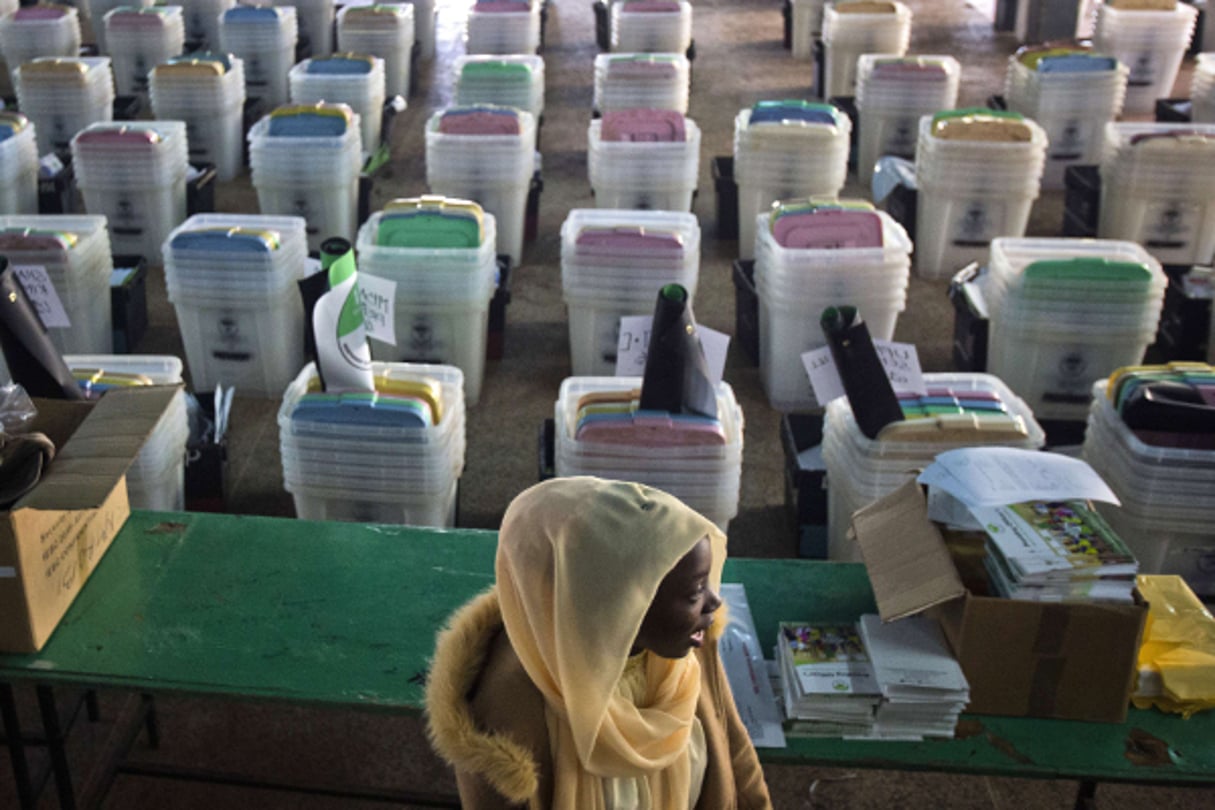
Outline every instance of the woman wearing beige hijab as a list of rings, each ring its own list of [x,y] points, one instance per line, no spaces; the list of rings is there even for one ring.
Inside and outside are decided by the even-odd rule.
[[[454,766],[464,809],[523,807],[535,810],[750,810],[771,807],[762,771],[736,709],[717,652],[717,636],[724,625],[718,593],[726,539],[717,527],[670,495],[641,485],[579,477],[553,479],[522,492],[508,507],[500,530],[495,585],[459,610],[439,636],[426,694],[429,730],[434,748]]]

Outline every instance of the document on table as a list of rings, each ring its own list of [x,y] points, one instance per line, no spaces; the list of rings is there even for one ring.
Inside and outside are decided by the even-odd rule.
[[[728,608],[727,624],[719,640],[719,653],[741,718],[756,748],[786,748],[786,743],[780,711],[774,695],[743,585],[739,583],[722,583],[720,593]]]
[[[944,490],[969,508],[999,506],[1030,501],[1091,500],[1120,504],[1117,496],[1092,468],[1084,461],[1057,454],[1016,448],[983,446],[962,448],[943,452],[921,473],[917,480],[931,489]]]

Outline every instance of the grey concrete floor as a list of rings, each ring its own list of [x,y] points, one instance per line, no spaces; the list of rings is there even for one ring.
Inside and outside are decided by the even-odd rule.
[[[539,233],[512,277],[502,359],[488,363],[480,402],[468,415],[468,453],[460,490],[458,525],[495,529],[510,498],[537,480],[537,429],[551,412],[560,382],[570,374],[566,314],[560,290],[559,227],[571,208],[593,207],[586,168],[586,131],[590,117],[595,46],[591,0],[552,0],[546,32],[547,99],[542,135],[544,189],[540,201]],[[133,756],[153,762],[391,787],[416,786],[451,791],[451,777],[427,747],[417,719],[210,699],[160,697],[162,744],[157,751],[138,741]],[[780,3],[775,0],[696,0],[694,26],[696,48],[690,114],[703,131],[699,194],[693,206],[704,234],[696,315],[701,323],[728,334],[734,332],[734,292],[730,275],[738,244],[719,238],[709,157],[731,153],[733,119],[739,109],[761,98],[810,97],[814,69],[782,48]],[[765,769],[777,808],[1066,808],[1074,803],[1076,783],[772,765]],[[756,369],[733,347],[725,371],[747,417],[739,514],[729,525],[731,555],[787,558],[797,551],[785,501],[778,414],[769,407]],[[952,53],[963,65],[959,106],[979,105],[1002,89],[1005,60],[1017,45],[1011,35],[993,33],[990,1],[906,0],[915,12],[910,53]],[[396,128],[392,162],[375,179],[373,210],[392,198],[426,191],[422,125],[431,112],[450,102],[452,60],[462,53],[463,2],[440,4],[439,54],[422,68],[420,87]],[[239,398],[232,418],[229,510],[241,513],[293,516],[292,499],[282,488],[275,401]],[[119,777],[105,808],[293,808],[321,810],[383,806],[368,802],[203,786],[146,778]],[[951,371],[950,344],[953,318],[942,281],[913,280],[907,309],[899,321],[895,338],[916,343],[925,371]],[[1212,807],[1211,792],[1103,785],[1096,801],[1100,809]],[[150,330],[137,349],[142,353],[182,353],[173,309],[166,303],[162,272],[150,274]],[[101,723],[83,723],[73,737],[73,753],[86,763],[104,745],[128,697],[103,693]],[[1061,193],[1046,193],[1035,205],[1030,234],[1059,234],[1062,212]],[[219,210],[254,211],[257,205],[247,175],[217,189]],[[5,759],[0,762],[0,807],[14,806]],[[853,177],[844,192],[849,196],[868,196]],[[1175,94],[1185,95],[1189,81],[1183,75]],[[57,806],[49,794],[42,806]]]

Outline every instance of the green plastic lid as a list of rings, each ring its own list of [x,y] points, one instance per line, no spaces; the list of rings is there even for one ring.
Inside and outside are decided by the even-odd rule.
[[[1135,282],[1146,284],[1151,280],[1151,272],[1148,267],[1140,263],[1112,260],[1101,258],[1077,257],[1078,258],[1043,260],[1031,263],[1022,270],[1023,279],[1119,282]]]

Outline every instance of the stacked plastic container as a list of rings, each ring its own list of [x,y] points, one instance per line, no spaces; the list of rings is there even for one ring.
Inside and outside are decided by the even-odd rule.
[[[820,38],[825,7],[829,0],[791,0],[791,54],[796,59],[809,59],[813,57],[814,43]]]
[[[24,116],[18,113],[0,112],[0,214],[33,214],[38,212],[38,188],[39,156],[34,125]]]
[[[572,373],[577,376],[614,376],[621,316],[652,315],[659,290],[668,283],[681,284],[693,299],[698,285],[700,254],[700,227],[694,214],[679,212],[593,209],[573,209],[561,228],[561,257],[563,297],[568,309],[569,337]]]
[[[273,123],[275,114],[264,117],[251,128],[248,135],[252,183],[257,193],[260,212],[264,214],[302,216],[307,220],[308,251],[317,251],[326,238],[337,236],[353,241],[357,227],[358,186],[361,161],[361,134],[358,116],[343,105],[318,104],[300,110],[311,109],[323,115],[334,112],[334,117],[344,116],[347,122],[339,134],[312,134],[302,129],[276,135]]]
[[[1027,402],[1040,419],[1083,421],[1088,413],[1090,392],[1094,381],[1123,366],[1138,364],[1156,335],[1167,279],[1159,263],[1138,244],[1123,241],[1056,238],[1000,238],[992,241],[984,292],[990,315],[987,369],[1002,379]]]
[[[72,160],[78,186],[82,194],[86,211],[107,216],[115,254],[144,256],[152,263],[157,263],[164,238],[186,217],[186,176],[189,169],[185,124],[179,121],[94,123],[71,140]]]
[[[479,0],[469,9],[466,20],[465,48],[467,54],[536,54],[539,48],[541,23],[539,0]]]
[[[902,57],[882,54],[864,54],[858,60],[855,104],[858,112],[857,171],[859,180],[867,186],[871,183],[876,160],[885,154],[914,159],[920,116],[954,108],[957,100],[960,68],[957,60],[950,56],[930,55]]]
[[[555,474],[559,477],[586,475],[643,483],[673,495],[725,530],[730,520],[737,514],[743,446],[744,417],[730,384],[721,381],[717,387],[717,410],[726,441],[720,445],[663,446],[591,442],[575,439],[578,403],[584,395],[595,392],[624,392],[641,387],[642,377],[575,377],[562,381],[554,408],[555,430]]]
[[[298,27],[298,39],[302,42],[306,40],[308,45],[308,55],[312,58],[322,58],[331,54],[333,50],[335,15],[335,0],[273,0],[273,5],[295,7]]]
[[[1047,159],[1042,181],[1043,189],[1063,189],[1065,169],[1071,165],[1096,165],[1101,159],[1105,125],[1120,115],[1126,95],[1128,69],[1124,64],[1098,54],[1079,52],[1052,59],[1048,57],[1035,58],[1032,67],[1016,55],[1010,57],[1005,84],[1005,96],[1008,108],[1038,122],[1046,132],[1048,143]],[[1065,60],[1069,61],[1076,69],[1047,69]]]
[[[1215,53],[1208,52],[1198,54],[1194,69],[1191,75],[1191,88],[1190,95],[1192,106],[1192,121],[1196,123],[1215,123]]]
[[[216,167],[217,179],[227,182],[237,176],[243,168],[243,111],[245,100],[244,60],[217,54],[198,53],[156,66],[148,76],[152,110],[156,119],[179,120],[185,122],[189,159],[195,165],[211,164]]]
[[[447,365],[372,363],[378,389],[384,390],[420,381],[440,387],[439,421],[428,426],[303,422],[291,418],[305,394],[320,387],[314,364],[306,365],[284,392],[278,418],[285,490],[292,493],[297,516],[302,519],[385,523],[422,526],[447,527],[454,526],[458,480],[463,471],[465,452],[465,407],[460,369]]]
[[[303,308],[297,282],[305,273],[307,248],[303,219],[296,217],[274,217],[245,214],[194,215],[171,233],[164,246],[166,288],[177,315],[194,391],[210,391],[219,383],[245,396],[278,397],[304,363]]]
[[[601,113],[610,110],[634,108],[669,109],[687,114],[690,85],[690,64],[686,56],[679,54],[610,53],[596,55],[594,63],[593,109]]]
[[[185,389],[178,392],[158,421],[126,473],[127,489],[131,508],[158,511],[180,511],[184,509],[184,476],[189,427]],[[79,379],[83,372],[107,372],[133,376],[132,385],[165,385],[183,382],[181,358],[169,355],[68,354],[64,356],[65,363]]]
[[[1098,233],[1100,237],[1141,242],[1162,264],[1192,265],[1210,263],[1215,252],[1215,124],[1144,124],[1112,122],[1106,126],[1100,173],[1102,183]]]
[[[611,5],[611,50],[618,52],[684,53],[690,48],[692,41],[692,4],[686,0],[619,0]]]
[[[148,8],[154,6],[154,0],[87,0],[85,6],[87,10],[85,16],[89,20],[96,46],[99,54],[108,55],[109,51],[105,33],[104,17],[111,11],[120,7],[130,10]]]
[[[588,160],[589,178],[597,207],[612,209],[631,208],[676,211],[690,211],[698,179],[701,131],[693,120],[685,117],[683,121],[683,140],[659,141],[604,140],[603,136],[603,119],[592,119],[588,132]],[[610,111],[609,116],[623,111]]]
[[[496,284],[496,223],[493,214],[483,214],[481,245],[474,248],[439,248],[401,247],[377,244],[380,224],[386,212],[374,213],[360,229],[358,238],[359,274],[393,282],[396,286],[394,321],[397,344],[392,346],[375,339],[369,341],[373,359],[394,361],[407,358],[421,362],[440,363],[458,367],[462,371],[463,401],[472,407],[478,402],[484,374],[488,328],[488,309]]]
[[[92,123],[112,121],[114,94],[110,57],[57,58],[47,57],[28,62],[17,68],[15,85],[19,109],[35,124],[39,155],[54,152],[67,154],[72,136]]]
[[[11,14],[0,18],[0,53],[12,74],[24,63],[39,57],[76,57],[79,53],[81,42],[81,33],[77,9],[68,5],[44,4],[21,7]]]
[[[1179,2],[1170,10],[1155,10],[1120,8],[1107,4],[1100,4],[1094,37],[1095,50],[1115,57],[1130,69],[1125,107],[1125,113],[1139,115],[1152,113],[1156,99],[1170,97],[1181,63],[1193,37],[1198,11],[1194,6]]]
[[[1015,432],[1002,430],[942,431],[940,440],[929,440],[921,433],[910,439],[870,439],[860,430],[847,399],[840,396],[827,404],[824,419],[822,452],[827,472],[828,509],[828,556],[830,560],[861,562],[859,545],[846,539],[853,512],[881,498],[917,476],[939,453],[959,447],[978,445],[999,445],[1038,450],[1045,444],[1045,434],[1028,405],[995,375],[974,373],[924,373],[923,378],[927,388],[947,388],[956,391],[974,391],[995,397],[1002,403],[1009,418],[995,423],[1000,429],[1019,424],[1022,429]]]
[[[827,344],[820,325],[821,312],[829,306],[856,305],[872,337],[891,341],[899,313],[905,309],[910,275],[911,241],[902,226],[885,212],[869,211],[880,219],[881,245],[872,247],[793,248],[779,244],[770,225],[776,212],[758,215],[755,280],[759,304],[760,376],[771,407],[781,411],[806,411],[822,406],[815,399],[800,355]],[[841,234],[841,245],[847,245],[846,237]]]
[[[454,66],[455,82],[455,105],[489,104],[512,107],[530,112],[539,123],[544,107],[545,76],[543,58],[536,55],[466,56],[456,57]]]
[[[176,6],[159,6],[143,9],[116,8],[105,15],[104,24],[118,95],[146,95],[148,90],[148,74],[156,66],[182,53],[185,37],[185,31],[181,8]]]
[[[234,0],[178,0],[175,4],[182,7],[185,20],[187,40],[193,43],[195,47],[216,50],[221,47],[220,31],[222,15],[237,4]]]
[[[845,184],[850,147],[851,122],[848,116],[827,105],[809,105],[818,118],[785,118],[751,124],[754,108],[743,108],[736,117],[733,143],[734,175],[738,185],[739,254],[744,260],[755,256],[756,217],[767,210],[773,201],[801,197],[836,197]]]
[[[518,266],[521,258],[527,196],[536,165],[536,138],[535,119],[529,112],[489,105],[479,105],[475,107],[454,107],[434,113],[426,123],[426,178],[431,193],[476,201],[497,220],[497,252],[510,255],[513,266]],[[507,114],[517,119],[517,134],[458,134],[442,131],[445,116]]]
[[[1133,552],[1140,565],[1140,573],[1181,575],[1198,595],[1208,597],[1215,595],[1215,482],[1215,450],[1147,444],[1122,421],[1108,395],[1108,380],[1101,380],[1094,384],[1082,455],[1121,500],[1120,505],[1097,503],[1098,510]]]
[[[992,238],[1024,235],[1034,200],[1039,196],[1047,145],[1046,133],[1037,123],[1016,113],[996,113],[986,110],[965,109],[921,118],[916,153],[916,176],[918,192],[915,244],[917,276],[928,279],[949,277],[966,264],[985,259]]]
[[[856,2],[838,2],[826,6],[823,13],[822,40],[824,49],[822,89],[824,98],[855,95],[858,57],[868,53],[902,55],[906,53],[910,40],[912,13],[907,6],[899,2],[860,0]]]
[[[384,61],[378,57],[349,54],[340,54],[332,57],[306,59],[296,64],[289,73],[291,102],[299,104],[310,104],[324,101],[346,104],[359,116],[363,154],[373,153],[380,145],[383,110],[385,102]]]
[[[295,61],[295,51],[298,33],[296,11],[293,6],[276,7],[246,6],[237,5],[225,11],[220,18],[219,35],[219,49],[242,59],[244,64],[247,97],[260,99],[266,108],[273,108],[286,103],[289,98],[288,72]]]
[[[337,48],[342,52],[375,56],[384,60],[385,89],[387,97],[398,96],[408,99],[411,76],[411,55],[415,39],[415,15],[417,7],[407,4],[395,4],[364,6],[343,6],[337,16]]]
[[[18,268],[17,273],[47,329],[51,343],[62,353],[82,352],[108,352],[112,350],[112,323],[109,287],[113,269],[110,240],[104,216],[25,215],[0,217],[0,253]],[[52,289],[42,289],[48,282]],[[60,307],[53,306],[56,298]]]

